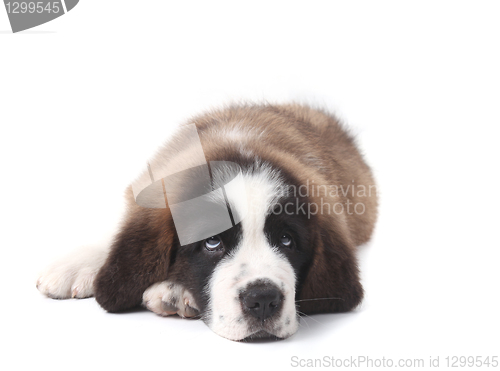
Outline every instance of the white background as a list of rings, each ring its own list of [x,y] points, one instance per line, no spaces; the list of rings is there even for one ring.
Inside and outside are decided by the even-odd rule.
[[[385,1],[223,2],[83,0],[72,11],[57,20],[19,34],[11,34],[6,12],[0,7],[0,151],[1,173],[0,240],[1,330],[0,365],[1,369],[48,370],[152,369],[157,370],[226,369],[279,370],[293,367],[292,358],[355,357],[425,359],[440,356],[443,368],[446,356],[499,356],[499,200],[500,6],[498,2]],[[231,101],[248,99],[278,102],[297,100],[330,108],[354,130],[379,183],[381,205],[379,222],[372,242],[360,249],[360,265],[366,298],[359,310],[346,314],[319,315],[304,319],[298,333],[285,341],[246,344],[228,341],[211,332],[202,322],[160,317],[145,311],[108,315],[93,299],[57,301],[42,297],[35,288],[37,271],[54,258],[79,246],[108,243],[122,215],[122,192],[176,125],[205,109]]]

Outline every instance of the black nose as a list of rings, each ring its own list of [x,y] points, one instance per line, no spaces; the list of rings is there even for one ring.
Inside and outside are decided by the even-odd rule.
[[[261,320],[264,320],[273,316],[277,312],[281,305],[282,300],[281,299],[282,295],[279,289],[273,283],[262,283],[257,283],[249,286],[240,294],[240,298],[244,311]]]

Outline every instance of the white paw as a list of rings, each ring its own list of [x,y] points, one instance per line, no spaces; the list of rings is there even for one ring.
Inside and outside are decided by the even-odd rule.
[[[194,317],[199,314],[199,310],[191,293],[181,285],[166,281],[153,284],[143,293],[143,305],[158,315],[165,316],[176,314],[182,317]]]
[[[107,251],[102,249],[88,248],[79,250],[47,267],[39,276],[36,285],[37,289],[46,296],[57,299],[78,298],[84,298],[94,296],[94,290],[93,286],[94,280],[99,270],[104,263],[107,256]]]

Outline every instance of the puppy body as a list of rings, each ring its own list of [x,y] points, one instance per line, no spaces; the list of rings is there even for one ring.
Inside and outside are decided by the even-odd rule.
[[[369,240],[378,214],[375,184],[370,170],[363,160],[352,139],[331,115],[306,106],[296,105],[265,106],[236,106],[193,118],[157,153],[140,179],[144,179],[153,173],[165,176],[180,174],[169,185],[171,192],[163,207],[144,207],[139,205],[140,195],[130,186],[127,190],[128,213],[103,265],[101,259],[91,260],[86,268],[98,273],[88,294],[93,295],[105,310],[116,312],[142,304],[160,315],[179,314],[187,317],[199,314],[215,333],[233,340],[262,335],[285,338],[296,332],[298,325],[298,312],[311,313],[348,311],[358,305],[363,296],[355,255],[355,247]],[[199,186],[199,177],[182,172],[200,165],[200,144],[203,150],[204,161],[211,165],[210,182],[212,190],[227,184],[235,172],[226,163],[236,164],[239,174],[237,186],[225,187],[223,199],[215,193],[211,200],[220,206],[221,215],[229,210],[232,227],[221,231],[214,239],[182,244],[173,213],[180,204],[175,199],[184,201],[186,192]],[[50,296],[69,297],[73,291],[60,288],[74,286],[69,278],[79,275],[55,273],[83,269],[70,263],[63,263],[40,278],[39,289]],[[195,124],[199,143],[190,136],[189,124]],[[203,227],[193,222],[192,231]],[[208,249],[215,243],[219,244],[215,250]],[[218,219],[219,213],[215,213],[210,219]]]

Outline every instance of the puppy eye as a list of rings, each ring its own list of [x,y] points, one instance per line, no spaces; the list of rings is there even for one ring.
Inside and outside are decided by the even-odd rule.
[[[213,236],[211,237],[210,237],[205,240],[205,246],[208,251],[214,251],[220,249],[222,244],[219,236]]]
[[[288,233],[284,233],[280,238],[280,244],[286,247],[290,247],[292,243],[292,238]]]

